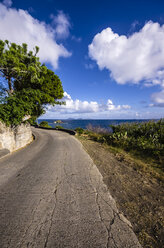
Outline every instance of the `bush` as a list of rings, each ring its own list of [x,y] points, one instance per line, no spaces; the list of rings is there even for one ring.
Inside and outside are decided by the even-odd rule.
[[[164,165],[162,161],[164,157],[164,119],[157,121],[153,121],[138,123],[128,123],[119,125],[115,125],[109,126],[112,128],[113,132],[108,131],[100,127],[94,127],[91,125],[88,126],[87,134],[90,139],[95,141],[124,149],[126,151],[131,152],[134,154],[139,155],[146,158],[151,158],[158,163],[160,160],[163,167]]]
[[[74,130],[80,135],[84,133],[84,129],[79,127],[78,127]]]
[[[164,155],[164,119],[162,119],[156,122],[152,121],[151,121],[143,123],[136,123],[128,124],[130,123],[115,126],[111,126],[113,130],[114,144],[116,146],[118,146],[128,151],[139,152],[144,156],[148,156],[157,159],[155,160],[159,160],[160,157]]]
[[[58,125],[54,127],[57,129],[64,129],[62,126]]]
[[[90,132],[89,134],[89,138],[94,141],[99,141],[100,135],[99,134]]]
[[[47,121],[43,121],[38,125],[41,127],[51,128],[51,127],[48,123]]]

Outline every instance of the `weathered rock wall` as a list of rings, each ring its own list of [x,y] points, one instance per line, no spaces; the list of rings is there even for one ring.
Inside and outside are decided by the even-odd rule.
[[[14,128],[6,127],[4,124],[0,122],[0,149],[6,148],[7,149],[11,152],[23,147],[32,141],[32,133],[31,128],[29,124],[21,124],[21,125]]]

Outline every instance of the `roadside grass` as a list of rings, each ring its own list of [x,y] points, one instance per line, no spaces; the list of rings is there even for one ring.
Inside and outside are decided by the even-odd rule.
[[[114,154],[119,161],[126,161],[130,162],[131,166],[137,170],[137,171],[146,173],[147,174],[154,177],[155,178],[162,184],[164,183],[164,172],[162,166],[157,163],[154,159],[142,156],[138,153],[138,155],[136,151],[134,153],[133,151],[129,152],[124,151],[122,148],[119,148],[106,145],[107,148],[107,146],[109,147],[109,151]]]
[[[127,162],[137,171],[142,173],[142,172],[147,174],[147,176],[151,176],[156,179],[157,179],[159,183],[164,185],[164,173],[162,163],[160,164],[157,163],[157,161],[151,158],[146,157],[148,156],[143,156],[135,151],[128,152],[119,147],[115,147],[107,144],[108,143],[103,142],[99,142],[101,141],[101,138],[99,139],[100,141],[95,140],[92,136],[84,134],[80,135],[78,133],[78,138],[80,141],[85,140],[92,140],[92,141],[100,143],[104,148],[114,155],[117,160],[121,162],[123,161]]]
[[[110,148],[110,152],[112,152],[122,159],[133,160],[136,168],[145,172],[149,173],[159,180],[162,183],[164,183],[164,119],[157,122],[138,123],[124,124],[115,126],[111,126],[114,132],[109,132],[108,130],[98,127],[93,127],[89,124],[87,131],[81,128],[77,128],[76,131],[79,136],[86,138],[105,145]]]
[[[97,166],[104,179],[104,183],[108,186],[110,192],[115,199],[119,210],[123,213],[132,224],[134,232],[135,232],[142,246],[148,248],[163,248],[164,240],[164,189],[163,185],[164,179],[164,173],[163,169],[164,165],[163,160],[162,153],[158,156],[148,156],[148,154],[134,149],[133,150],[125,151],[122,147],[111,144],[105,140],[107,134],[101,133],[94,132],[96,131],[76,129],[77,137],[93,160]]]

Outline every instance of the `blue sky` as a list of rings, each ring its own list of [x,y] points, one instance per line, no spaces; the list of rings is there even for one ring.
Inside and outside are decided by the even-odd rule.
[[[53,107],[49,106],[46,113],[42,118],[58,118],[62,119],[69,118],[116,119],[135,119],[160,118],[164,117],[164,23],[164,0],[123,0],[81,0],[77,1],[69,0],[34,0],[5,0],[0,2],[0,39],[7,39],[13,42],[19,43],[26,42],[31,50],[36,45],[40,46],[40,51],[39,55],[41,60],[60,77],[65,92],[64,94],[65,106],[57,106]]]

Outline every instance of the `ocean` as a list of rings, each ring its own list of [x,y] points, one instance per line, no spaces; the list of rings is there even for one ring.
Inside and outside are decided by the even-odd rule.
[[[117,125],[123,123],[143,122],[145,122],[150,121],[148,120],[140,120],[136,119],[126,120],[108,120],[104,119],[102,120],[98,119],[94,120],[90,119],[74,119],[60,120],[63,122],[58,124],[54,123],[57,120],[55,119],[38,119],[38,123],[40,123],[42,121],[47,121],[51,127],[55,128],[58,125],[62,126],[64,128],[69,129],[73,129],[73,130],[78,127],[80,127],[84,129],[87,129],[88,125],[90,125],[90,124],[94,127],[99,127],[108,129],[110,125]]]

